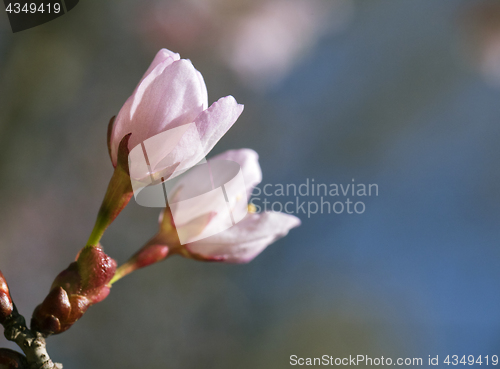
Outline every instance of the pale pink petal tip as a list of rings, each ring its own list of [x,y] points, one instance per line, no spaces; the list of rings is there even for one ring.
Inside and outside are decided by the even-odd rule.
[[[301,224],[300,220],[296,217],[288,214],[271,212],[256,214],[250,214],[243,220],[239,223],[225,231],[218,234],[190,244],[186,246],[190,251],[209,258],[218,257],[229,263],[246,263],[252,260],[263,251],[266,247],[280,238],[286,236],[291,229],[296,227]]]

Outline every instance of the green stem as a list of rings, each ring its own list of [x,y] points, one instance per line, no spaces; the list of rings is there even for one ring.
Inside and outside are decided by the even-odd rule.
[[[136,265],[132,259],[130,259],[125,263],[118,267],[113,278],[112,279],[109,283],[109,285],[111,285],[127,275],[138,269],[137,265]]]
[[[91,234],[87,242],[87,245],[96,246],[98,245],[105,231],[118,215],[121,211],[128,203],[133,193],[129,175],[119,166],[117,166],[110,181],[93,229]]]

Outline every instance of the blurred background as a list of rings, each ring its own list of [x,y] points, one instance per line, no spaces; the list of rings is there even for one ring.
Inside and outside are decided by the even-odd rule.
[[[84,0],[67,15],[41,26],[12,35],[6,13],[0,17],[0,263],[20,312],[29,317],[35,306],[43,300],[55,275],[68,266],[87,239],[112,172],[106,146],[107,122],[117,113],[160,47],[169,48],[192,60],[205,77],[210,103],[231,93],[246,108],[242,116],[211,154],[246,146],[259,152],[265,183],[301,184],[312,177],[318,183],[378,183],[380,196],[367,197],[364,215],[334,214],[299,215],[304,223],[247,265],[223,265],[176,258],[134,273],[115,285],[109,298],[92,308],[70,331],[48,339],[50,356],[70,368],[289,368],[289,357],[368,355],[375,357],[420,357],[454,355],[500,355],[500,165],[500,8],[498,1],[446,0]],[[158,209],[140,207],[132,201],[102,239],[108,254],[122,263],[157,231]],[[0,346],[16,348],[1,336]]]

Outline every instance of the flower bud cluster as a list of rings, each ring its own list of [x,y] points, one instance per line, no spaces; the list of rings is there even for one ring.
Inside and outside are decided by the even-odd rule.
[[[76,261],[70,264],[68,268],[60,273],[53,282],[50,292],[43,302],[35,309],[31,322],[32,328],[46,335],[62,333],[71,327],[77,320],[81,318],[89,307],[105,299],[111,290],[109,284],[115,273],[117,264],[115,260],[106,255],[100,246],[95,247],[87,246],[79,253]]]

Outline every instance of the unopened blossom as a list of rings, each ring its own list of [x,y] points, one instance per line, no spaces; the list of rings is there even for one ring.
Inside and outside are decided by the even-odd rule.
[[[130,261],[128,267],[129,271],[160,261],[172,254],[178,254],[192,259],[208,261],[218,261],[234,263],[245,263],[251,261],[269,245],[278,239],[285,236],[291,229],[300,225],[300,220],[292,215],[275,212],[256,213],[251,211],[240,221],[224,231],[196,241],[181,244],[178,232],[180,228],[187,228],[194,238],[200,233],[204,232],[208,227],[213,226],[222,219],[215,205],[206,204],[208,210],[206,216],[199,217],[193,220],[188,224],[175,224],[173,218],[171,207],[164,210],[160,216],[160,231]],[[229,160],[240,164],[246,186],[242,193],[235,195],[242,198],[228,198],[228,204],[237,204],[242,200],[248,207],[248,201],[253,188],[262,180],[262,175],[258,160],[258,155],[253,150],[243,149],[228,151],[209,160],[209,164],[219,160]],[[202,167],[195,167],[191,172],[180,180],[174,189],[172,193],[181,192],[191,183],[197,183],[197,177],[203,177]],[[138,266],[139,260],[143,262]],[[142,261],[148,260],[147,264]]]
[[[81,318],[89,307],[105,299],[110,291],[110,282],[115,273],[116,267],[116,262],[104,253],[101,247],[86,246],[79,254],[76,261],[70,264],[68,268],[59,274],[54,281],[46,298],[34,311],[31,323],[33,328],[47,335],[61,333],[70,328],[77,320]]]
[[[119,112],[111,130],[109,146],[113,165],[117,165],[119,144],[127,134],[131,134],[128,144],[129,151],[144,143],[148,156],[147,160],[152,172],[161,172],[165,179],[171,176],[175,170],[188,169],[203,159],[218,141],[236,121],[244,108],[231,96],[223,97],[209,107],[206,85],[200,72],[195,69],[191,62],[166,49],[162,49],[158,53],[136,88]],[[131,176],[139,177],[152,174],[144,172],[133,176],[131,167]],[[158,136],[161,132],[166,135]]]
[[[127,100],[119,112],[116,118],[111,120],[108,129],[108,149],[115,171],[110,182],[93,230],[86,244],[96,246],[99,242],[105,230],[128,203],[134,191],[149,185],[151,181],[161,181],[172,178],[200,162],[234,123],[244,108],[231,96],[223,97],[209,107],[206,85],[200,72],[195,69],[189,60],[180,59],[180,55],[163,48],[157,54],[131,96]]]

